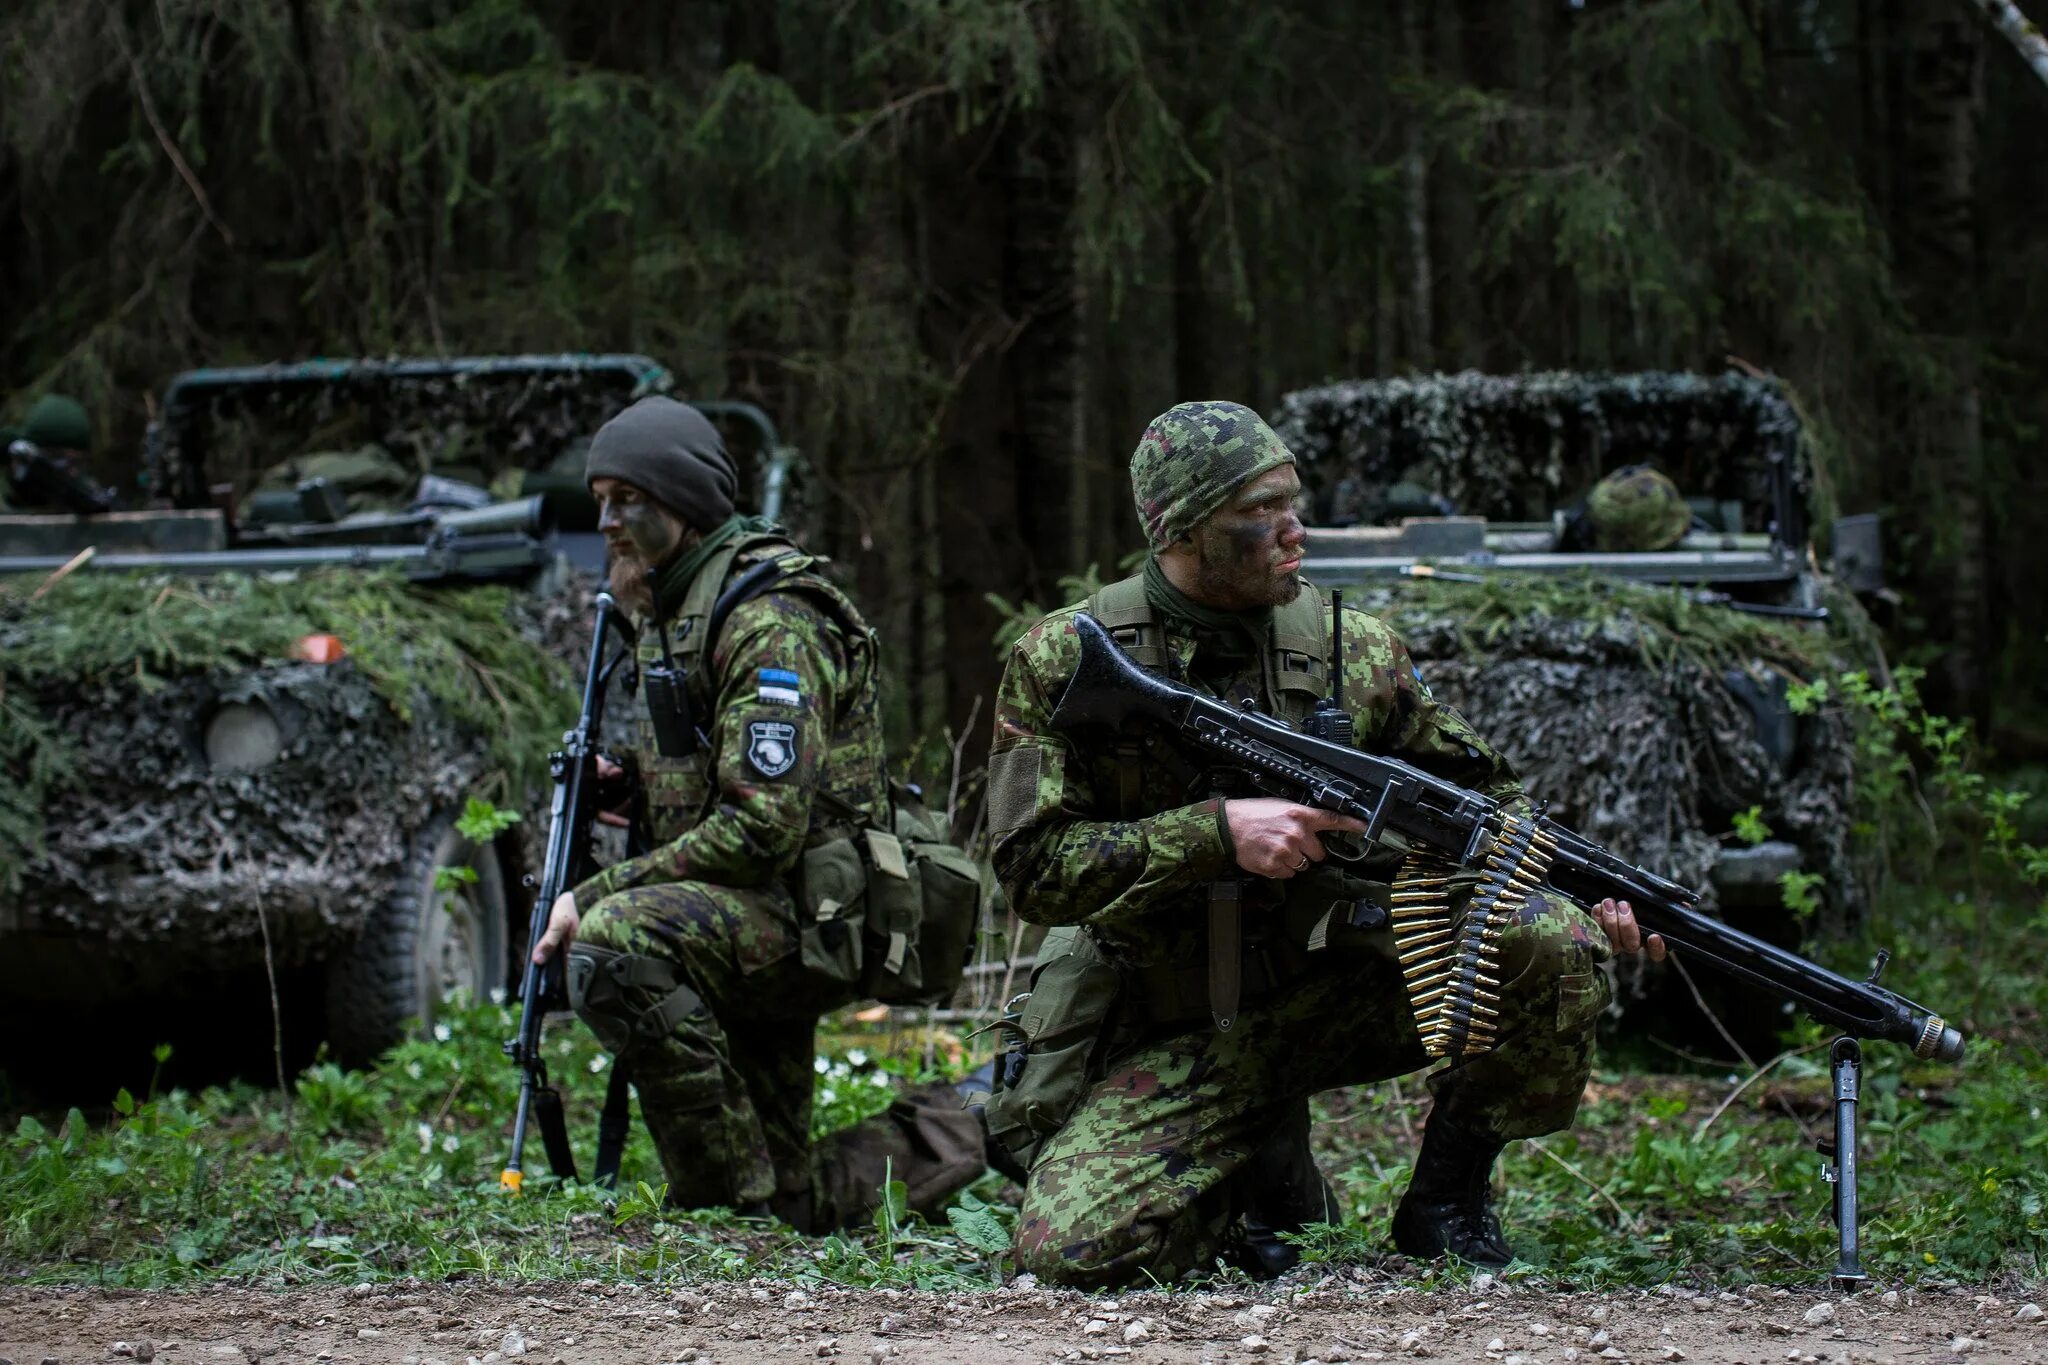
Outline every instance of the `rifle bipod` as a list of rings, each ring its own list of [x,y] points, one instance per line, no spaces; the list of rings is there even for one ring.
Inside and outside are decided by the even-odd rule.
[[[1821,1176],[1832,1190],[1832,1216],[1838,1231],[1838,1261],[1830,1278],[1837,1289],[1851,1293],[1869,1282],[1860,1262],[1858,1186],[1857,1118],[1862,1060],[1860,1044],[1853,1037],[1836,1037],[1830,1049],[1831,1074],[1834,1109],[1834,1136],[1815,1143],[1822,1156]]]

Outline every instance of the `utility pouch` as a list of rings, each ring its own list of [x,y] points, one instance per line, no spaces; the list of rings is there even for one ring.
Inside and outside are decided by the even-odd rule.
[[[891,784],[891,829],[867,828],[859,834],[868,869],[866,994],[889,1004],[930,1004],[948,999],[957,988],[981,916],[986,884],[975,861],[948,839],[945,819],[927,810],[914,789]]]
[[[841,836],[815,845],[803,851],[800,867],[799,928],[801,960],[808,973],[821,982],[839,987],[859,987],[863,980],[864,948],[862,926],[867,913],[868,869],[853,839]]]
[[[912,864],[909,847],[894,832],[873,828],[861,831],[868,862],[868,892],[865,925],[871,941],[863,992],[889,1004],[914,1000],[921,996],[922,981],[919,933],[921,917],[921,869]]]
[[[1120,975],[1101,956],[1091,936],[1078,929],[1064,926],[1049,933],[1041,947],[1030,994],[1017,1005],[1016,1044],[1023,1052],[1021,1067],[1009,1058],[1003,1086],[992,1094],[985,1109],[989,1130],[1028,1170],[1045,1141],[1068,1121],[1089,1088],[1120,993]]]

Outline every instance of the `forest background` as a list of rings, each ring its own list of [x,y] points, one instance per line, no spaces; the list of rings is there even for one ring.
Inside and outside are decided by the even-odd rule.
[[[0,385],[11,414],[51,387],[86,398],[109,451],[135,450],[151,392],[183,366],[345,353],[642,350],[672,367],[685,394],[755,399],[804,453],[813,539],[844,562],[885,635],[910,734],[958,727],[994,684],[992,593],[1052,602],[1058,576],[1137,548],[1124,465],[1146,419],[1176,400],[1227,396],[1259,407],[1323,379],[1448,369],[1723,368],[1731,355],[1791,381],[1817,434],[1826,511],[1883,511],[1904,606],[1894,644],[1936,662],[1936,704],[1990,721],[2008,749],[2028,748],[2048,629],[2048,472],[2035,456],[2048,415],[2048,332],[2032,324],[2048,290],[2048,160],[2038,155],[2048,91],[1966,0],[1465,0],[1191,6],[1155,0],[621,0],[23,0],[0,19]]]

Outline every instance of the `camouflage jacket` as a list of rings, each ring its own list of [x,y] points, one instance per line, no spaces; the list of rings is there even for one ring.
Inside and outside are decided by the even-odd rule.
[[[707,656],[699,654],[690,668],[694,712],[708,742],[696,757],[670,758],[657,753],[643,695],[637,706],[638,736],[633,753],[642,781],[651,851],[610,866],[575,891],[579,905],[639,885],[687,880],[732,887],[761,887],[787,879],[816,830],[848,827],[847,807],[869,813],[886,810],[885,754],[878,711],[878,661],[874,636],[845,593],[815,572],[816,559],[804,556],[790,562],[790,572],[770,590],[734,608]],[[705,566],[724,583],[759,561],[792,549],[777,538],[752,541]],[[640,633],[642,665],[659,659],[659,647],[649,622]],[[821,791],[841,804],[817,800]]]
[[[1079,656],[1074,606],[1044,618],[1013,645],[999,691],[990,773],[989,819],[996,871],[1010,902],[1025,920],[1046,925],[1084,924],[1111,955],[1139,964],[1194,960],[1200,949],[1207,884],[1239,873],[1211,771],[1193,770],[1175,745],[1156,735],[1128,741],[1054,733],[1049,722]],[[1497,798],[1524,799],[1510,765],[1451,707],[1433,696],[1398,636],[1376,617],[1345,610],[1343,707],[1351,714],[1357,747],[1394,756]],[[1232,702],[1255,696],[1263,710],[1299,724],[1301,706],[1274,699],[1257,658],[1214,667],[1187,626],[1164,619],[1168,675]],[[1379,847],[1350,872],[1367,879],[1390,880],[1401,853]],[[1287,895],[1280,883],[1247,881],[1246,910],[1274,907]],[[1333,862],[1285,885],[1312,897],[1319,876],[1340,876]],[[1127,806],[1121,797],[1135,772],[1136,791]],[[1224,795],[1257,795],[1248,788]]]

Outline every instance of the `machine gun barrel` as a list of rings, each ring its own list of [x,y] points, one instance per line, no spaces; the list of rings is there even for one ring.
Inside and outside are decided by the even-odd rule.
[[[1081,657],[1051,720],[1055,730],[1154,725],[1186,747],[1240,770],[1262,791],[1363,820],[1369,844],[1390,833],[1465,867],[1482,860],[1504,825],[1502,803],[1394,759],[1308,736],[1284,722],[1233,706],[1138,668],[1092,616],[1075,617]],[[1545,818],[1537,824],[1556,845],[1547,883],[1585,905],[1610,897],[1629,901],[1643,929],[1663,935],[1671,946],[1743,980],[1789,999],[1823,1022],[1851,1036],[1902,1043],[1920,1056],[1955,1062],[1963,1054],[1964,1038],[1936,1014],[1869,981],[1850,981],[1784,948],[1754,938],[1698,911],[1696,894]]]

